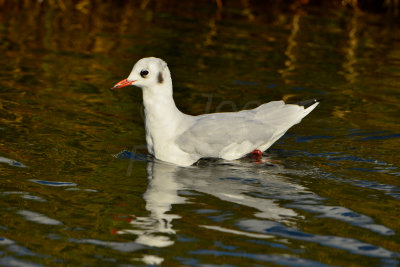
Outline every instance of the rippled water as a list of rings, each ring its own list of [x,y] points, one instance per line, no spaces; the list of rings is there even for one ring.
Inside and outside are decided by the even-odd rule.
[[[286,6],[229,2],[218,11],[216,2],[179,5],[143,1],[140,7],[129,1],[94,5],[85,0],[73,5],[59,0],[60,6],[37,2],[12,5],[0,2],[4,9],[0,13],[0,188],[0,266],[20,266],[99,265],[104,266],[133,265],[193,266],[212,265],[241,266],[398,266],[400,257],[400,171],[399,167],[400,45],[398,19],[386,15],[332,6]],[[185,112],[192,114],[252,108],[263,102],[281,99],[296,101],[315,97],[325,99],[315,110],[266,152],[261,161],[250,158],[229,162],[218,160],[203,160],[194,166],[183,168],[159,162],[146,154],[140,90],[134,87],[114,93],[108,90],[116,82],[126,77],[135,61],[144,56],[157,56],[166,60],[172,72],[177,105]]]

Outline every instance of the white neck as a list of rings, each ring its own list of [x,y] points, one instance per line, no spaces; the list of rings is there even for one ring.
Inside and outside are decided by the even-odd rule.
[[[183,113],[179,111],[175,104],[173,97],[172,82],[170,75],[165,75],[164,81],[162,83],[158,83],[150,87],[146,87],[142,88],[143,94],[143,99],[145,114],[146,130],[149,130],[154,133],[161,131],[168,135],[170,133],[175,130],[175,128],[180,119],[183,115]]]

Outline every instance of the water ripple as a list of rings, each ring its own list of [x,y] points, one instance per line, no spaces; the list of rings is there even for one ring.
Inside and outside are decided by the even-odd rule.
[[[40,180],[30,179],[30,181],[43,185],[50,186],[59,187],[76,186],[78,185],[76,183],[68,182],[64,182],[50,181]]]
[[[0,163],[5,163],[15,167],[27,168],[25,167],[28,167],[23,164],[15,160],[6,158],[4,157],[0,157]]]
[[[382,225],[374,224],[373,219],[365,215],[359,214],[347,208],[338,206],[333,206],[311,205],[299,205],[293,204],[295,205],[286,205],[289,207],[301,209],[310,212],[317,213],[321,213],[316,217],[325,218],[330,218],[335,219],[349,223],[349,224],[368,229],[383,235],[394,235],[395,233],[394,231]]]
[[[385,140],[395,138],[400,138],[400,134],[389,134],[387,135],[375,135],[362,138],[356,140],[362,141],[377,140]]]
[[[17,212],[17,214],[22,215],[26,220],[34,222],[41,224],[50,225],[62,225],[63,223],[59,221],[48,217],[44,215],[39,213],[26,210],[21,210]]]
[[[282,237],[309,242],[314,242],[324,246],[346,250],[352,253],[372,257],[387,258],[398,257],[399,254],[378,246],[363,242],[356,239],[333,236],[317,235],[303,232],[297,229],[287,227],[279,223],[270,221],[265,221],[253,219],[243,220],[239,222],[238,226],[245,229],[247,231],[270,234]]]
[[[0,193],[0,195],[19,195],[24,199],[32,200],[40,202],[46,202],[46,200],[42,198],[37,196],[31,195],[29,193],[21,191],[6,191],[8,192],[4,192]]]
[[[19,245],[14,241],[6,238],[0,237],[0,246],[2,246],[6,247],[7,251],[19,256],[27,256],[43,258],[45,257],[48,258],[49,256],[44,255],[37,253],[35,253],[31,251],[27,248]],[[4,258],[0,258],[0,265],[3,266],[43,266],[32,263],[29,263],[15,258],[10,256],[8,256]]]
[[[144,248],[144,246],[135,242],[120,242],[104,241],[93,239],[77,239],[71,238],[70,237],[69,242],[76,243],[80,243],[96,245],[113,249],[122,252],[132,252]]]
[[[212,255],[216,257],[225,256],[237,257],[242,258],[248,258],[254,260],[273,263],[281,265],[294,266],[300,267],[302,266],[306,267],[311,266],[319,267],[330,266],[330,265],[323,264],[318,262],[284,254],[278,255],[280,254],[254,254],[246,252],[235,252],[229,251],[211,250],[203,249],[189,252],[190,254],[199,255]]]
[[[29,267],[38,267],[43,266],[45,265],[38,264],[17,259],[11,256],[5,256],[7,257],[0,258],[0,265],[3,266]]]

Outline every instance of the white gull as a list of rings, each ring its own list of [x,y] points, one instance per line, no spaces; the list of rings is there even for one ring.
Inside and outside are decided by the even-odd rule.
[[[254,109],[237,112],[231,112],[207,114],[196,116],[187,115],[178,110],[173,99],[173,89],[171,75],[166,63],[158,58],[150,57],[139,60],[134,66],[128,78],[117,83],[112,89],[133,85],[141,88],[143,93],[147,150],[157,159],[182,166],[190,166],[201,158],[221,158],[227,160],[232,160],[240,158],[254,151],[265,151],[286,132],[289,128],[298,123],[320,103],[317,99],[308,100],[295,104],[286,104],[282,101],[274,101],[261,105]]]

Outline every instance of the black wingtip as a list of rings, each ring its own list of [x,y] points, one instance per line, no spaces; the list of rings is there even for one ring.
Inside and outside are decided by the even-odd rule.
[[[322,101],[322,99],[312,99],[308,100],[302,101],[295,103],[294,104],[301,106],[303,106],[305,110],[306,109],[314,104]]]

